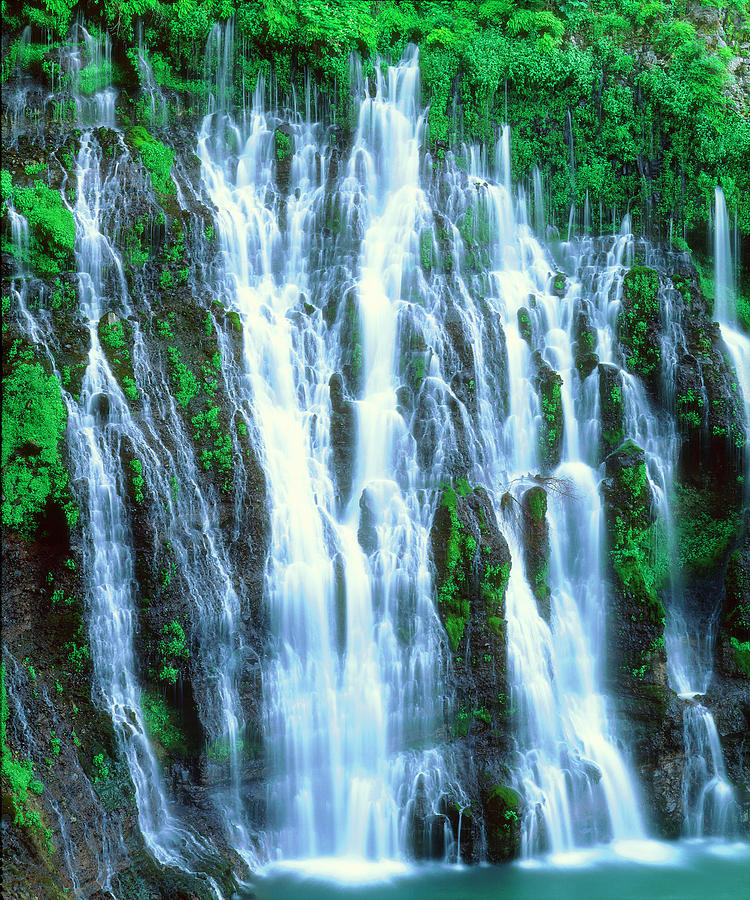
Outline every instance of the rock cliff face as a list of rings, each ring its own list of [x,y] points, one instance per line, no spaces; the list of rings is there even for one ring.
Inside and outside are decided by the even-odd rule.
[[[48,116],[42,129],[13,126],[3,159],[3,373],[12,443],[3,438],[3,888],[6,896],[210,897],[209,876],[229,897],[249,865],[232,847],[217,799],[232,788],[228,749],[211,714],[219,661],[210,657],[219,633],[200,611],[212,567],[225,566],[234,592],[238,697],[243,716],[240,782],[258,834],[267,826],[263,671],[273,649],[264,597],[272,517],[262,451],[252,430],[252,412],[236,402],[242,355],[242,321],[222,300],[215,211],[201,190],[196,148],[197,118],[184,113],[171,127],[145,132],[129,111],[145,97],[135,89],[119,94],[117,127],[89,129],[99,149],[93,171],[113,189],[102,218],[114,252],[102,262],[105,305],[95,330],[104,357],[134,422],[133,436],[118,445],[125,519],[122,540],[133,556],[134,655],[144,720],[169,796],[181,819],[206,842],[199,876],[155,863],[140,829],[133,782],[94,674],[89,641],[92,584],[84,543],[86,483],[68,484],[75,449],[65,439],[60,392],[80,396],[91,338],[81,311],[87,302],[87,278],[77,273],[74,253],[84,239],[71,222],[83,129]],[[674,838],[683,831],[684,701],[669,685],[664,627],[678,576],[685,604],[716,635],[712,678],[703,702],[714,716],[738,806],[741,834],[750,835],[750,779],[743,758],[750,721],[750,524],[742,488],[746,449],[738,386],[689,255],[646,240],[635,243],[640,264],[619,268],[623,299],[610,335],[619,365],[599,361],[593,324],[591,271],[604,272],[611,239],[596,239],[592,253],[555,278],[549,293],[574,309],[574,354],[568,369],[550,353],[549,323],[533,294],[517,313],[520,337],[529,347],[538,422],[535,439],[540,472],[527,472],[519,483],[479,485],[485,463],[471,442],[488,404],[510,415],[507,336],[497,318],[480,305],[490,279],[486,236],[456,214],[450,189],[467,177],[453,160],[419,160],[431,175],[430,228],[424,227],[416,286],[430,281],[438,301],[419,320],[400,323],[398,404],[434,503],[429,548],[435,608],[442,624],[446,720],[435,740],[453,757],[460,784],[436,809],[414,803],[411,852],[417,858],[439,858],[455,841],[464,861],[509,861],[520,854],[525,801],[512,784],[517,722],[508,672],[507,589],[512,565],[522,566],[542,619],[552,622],[550,492],[566,487],[556,472],[565,451],[565,391],[571,380],[599,402],[591,453],[600,466],[606,563],[600,603],[607,610],[605,673],[619,743],[637,772],[652,832]],[[341,335],[340,369],[328,381],[331,466],[339,511],[351,504],[358,397],[361,393],[362,339],[355,292],[342,263],[341,276],[320,308],[302,295],[288,314],[293,325],[318,316]],[[352,131],[339,125],[330,132],[335,146],[310,252],[322,269],[335,248],[342,260],[362,238],[362,222],[341,222],[339,199]],[[625,419],[625,391],[639,391],[655,421],[668,422],[674,471],[668,500],[676,524],[668,534],[642,424]],[[279,166],[269,207],[280,220],[290,214],[288,128],[273,133]],[[359,500],[359,543],[367,555],[377,546],[376,524],[366,491]],[[104,430],[116,411],[115,398],[102,392],[92,400],[91,419]],[[480,359],[476,324],[460,311],[470,293],[485,318],[482,334],[491,345]],[[694,14],[721,45],[721,19],[700,8]],[[522,551],[513,562],[506,535],[513,533]],[[45,91],[23,75],[25,97]],[[432,361],[439,360],[445,384],[437,385]],[[24,236],[16,219],[23,208],[29,231]],[[55,373],[55,398],[45,393]]]

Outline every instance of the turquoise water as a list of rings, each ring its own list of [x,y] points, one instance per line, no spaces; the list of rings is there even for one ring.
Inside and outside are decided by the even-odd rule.
[[[262,878],[256,879],[252,895],[259,900],[322,900],[329,898],[360,900],[553,900],[709,900],[750,900],[750,844],[663,843],[623,844],[614,851],[583,851],[550,861],[500,866],[461,867],[437,866],[404,867],[397,864],[364,866],[356,861],[348,865],[341,860],[320,860],[291,863],[269,869]]]

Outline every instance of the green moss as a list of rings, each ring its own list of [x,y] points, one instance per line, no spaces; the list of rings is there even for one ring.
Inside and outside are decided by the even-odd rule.
[[[181,360],[179,350],[173,346],[167,348],[167,354],[169,358],[172,380],[175,386],[175,399],[184,409],[199,394],[199,382],[194,374]]]
[[[179,667],[190,655],[183,627],[176,619],[163,627],[162,637],[158,645],[158,651],[161,664],[161,668],[158,674],[158,679],[164,682],[175,684],[179,674]]]
[[[506,620],[496,616],[487,616],[487,624],[493,634],[497,637],[504,638],[506,631]]]
[[[145,483],[142,474],[143,469],[141,460],[135,459],[130,462],[129,466],[131,473],[131,482],[133,489],[135,502],[139,505],[143,504],[144,496],[143,490]]]
[[[126,344],[122,322],[118,320],[110,324],[99,324],[99,334],[101,342],[110,349],[116,351],[126,349]]]
[[[529,311],[524,307],[520,307],[517,313],[517,320],[520,334],[524,341],[530,343],[532,339],[532,326]]]
[[[172,150],[155,138],[143,126],[135,126],[127,133],[134,148],[139,151],[145,168],[149,171],[154,189],[162,195],[171,196],[175,195],[175,187],[171,177],[171,170],[174,163],[174,154]]]
[[[539,451],[541,462],[545,469],[553,469],[559,464],[563,437],[564,419],[562,407],[562,396],[561,392],[562,380],[561,376],[543,363],[540,366],[540,373],[537,379],[537,389],[539,394],[542,414],[538,434]]]
[[[546,491],[540,487],[536,489],[531,489],[528,493],[528,508],[529,512],[534,519],[541,522],[545,519],[547,510],[547,498]]]
[[[70,494],[69,479],[61,454],[67,414],[61,395],[60,385],[55,376],[46,374],[41,366],[22,353],[11,374],[3,380],[2,439],[2,483],[3,487],[2,516],[3,524],[29,536],[36,530],[39,517],[50,501],[56,503],[63,511],[70,527],[78,521],[78,509]]]
[[[658,297],[659,287],[659,276],[654,270],[643,266],[634,266],[627,273],[623,282],[623,303],[618,316],[618,336],[624,351],[628,369],[644,378],[650,377],[657,371],[660,364],[660,351],[658,343],[649,339],[649,333],[658,325],[659,305]]]
[[[513,789],[503,784],[497,784],[490,790],[490,798],[499,800],[507,807],[511,809],[518,809],[521,802],[521,798],[519,793]]]

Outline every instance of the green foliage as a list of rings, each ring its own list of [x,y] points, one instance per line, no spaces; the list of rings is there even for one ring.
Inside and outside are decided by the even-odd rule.
[[[167,704],[163,696],[158,691],[143,691],[141,695],[141,707],[147,732],[150,739],[160,745],[168,755],[187,755],[187,739],[181,727],[177,714]]]
[[[677,483],[675,487],[675,494],[673,506],[676,523],[680,566],[693,574],[704,575],[715,570],[725,557],[731,542],[737,534],[741,526],[741,517],[736,511],[727,508],[717,509],[712,494],[702,494],[689,485]]]
[[[137,73],[136,39],[140,22],[156,83],[194,98],[204,98],[212,88],[203,72],[204,49],[212,26],[233,16],[236,45],[231,90],[236,100],[252,91],[259,74],[273,71],[281,100],[303,90],[305,70],[334,102],[338,115],[349,116],[349,57],[360,53],[365,74],[372,74],[376,51],[397,60],[409,40],[420,47],[423,102],[429,105],[429,139],[439,159],[448,145],[465,140],[485,141],[491,148],[500,121],[513,125],[513,176],[526,178],[535,164],[544,169],[552,218],[564,222],[572,199],[580,206],[588,189],[594,207],[629,209],[637,224],[645,224],[646,203],[663,226],[671,217],[691,228],[706,226],[710,195],[716,182],[723,185],[730,209],[737,209],[743,233],[750,233],[750,120],[747,99],[726,103],[725,90],[732,80],[726,63],[750,37],[750,15],[744,0],[722,2],[723,29],[732,49],[715,51],[692,24],[693,10],[678,0],[570,0],[562,4],[492,0],[447,4],[430,0],[188,0],[117,0],[85,7],[88,20],[110,31]],[[71,0],[33,0],[9,8],[8,26],[13,37],[28,23],[62,37],[78,5]],[[2,66],[6,79],[17,62],[31,70],[43,72],[51,46],[14,41]],[[159,170],[157,191],[169,185],[169,150],[141,134],[139,139],[154,144],[144,153]],[[637,161],[656,160],[658,175],[644,189]],[[85,90],[97,85],[109,74],[89,65],[80,81]],[[576,157],[574,174],[571,170],[565,123],[570,110]],[[278,144],[277,153],[281,159],[287,148]]]
[[[183,627],[176,619],[163,626],[162,637],[158,645],[158,651],[161,663],[161,668],[158,674],[158,680],[171,684],[175,684],[179,675],[179,665],[190,656]]]
[[[288,157],[292,150],[291,141],[288,135],[276,128],[275,135],[275,145],[277,160],[280,162]]]
[[[99,329],[100,339],[105,346],[113,350],[120,350],[126,347],[122,322],[118,320],[111,324],[102,324]]]
[[[106,781],[109,776],[109,768],[105,761],[105,757],[104,753],[100,753],[93,756],[94,783]]]
[[[170,362],[173,383],[175,384],[175,399],[184,409],[198,394],[200,389],[198,380],[194,374],[181,360],[179,350],[172,346],[167,348],[167,352]]]
[[[490,724],[491,720],[491,715],[485,707],[474,707],[468,710],[465,706],[461,706],[456,714],[453,726],[453,735],[458,738],[467,736],[469,728],[473,721],[477,721],[486,724]]]
[[[620,466],[613,478],[617,501],[609,519],[609,551],[613,569],[623,588],[644,604],[644,616],[657,626],[664,624],[664,609],[658,593],[666,581],[668,569],[667,541],[662,523],[652,521],[650,509],[651,497],[645,464],[641,455]],[[639,450],[629,441],[619,449],[624,455]]]
[[[43,277],[52,277],[72,266],[75,243],[75,225],[72,213],[65,207],[60,194],[46,185],[41,180],[37,180],[29,187],[13,185],[11,191],[12,200],[16,208],[28,221],[31,241],[30,252],[30,262],[35,272]]]
[[[543,364],[536,382],[539,395],[542,415],[538,433],[539,454],[542,462],[546,469],[552,469],[559,463],[563,436],[564,419],[562,407],[562,396],[561,392],[562,380],[561,376]]]
[[[84,642],[78,643],[76,640],[64,643],[62,648],[66,653],[71,672],[75,675],[82,675],[87,668],[90,662],[90,653],[88,645]]]
[[[61,456],[61,442],[65,431],[67,414],[61,395],[60,385],[54,375],[46,375],[41,365],[32,361],[30,355],[21,352],[14,369],[3,381],[2,438],[2,482],[3,488],[2,523],[29,537],[36,529],[39,516],[51,501],[60,505],[71,528],[78,520],[78,509],[71,497],[68,484],[69,478]]]

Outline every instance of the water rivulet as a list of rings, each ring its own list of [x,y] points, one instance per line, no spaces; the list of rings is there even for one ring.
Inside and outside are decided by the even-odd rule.
[[[396,871],[417,860],[506,862],[605,846],[622,860],[654,855],[649,836],[742,836],[749,820],[741,758],[747,699],[747,539],[743,534],[748,424],[748,341],[734,313],[727,216],[720,191],[715,203],[715,320],[688,255],[631,234],[630,218],[613,216],[612,235],[592,236],[589,210],[572,209],[565,242],[545,219],[543,172],[527,185],[511,181],[513,131],[501,125],[493,147],[431,145],[425,132],[418,50],[410,45],[397,65],[378,64],[369,79],[353,57],[349,110],[343,124],[307,79],[305,95],[279,102],[276,81],[261,75],[234,100],[233,61],[239,57],[231,23],[213,30],[205,55],[206,101],[200,118],[165,126],[171,96],[156,87],[146,46],[138,47],[139,109],[153,127],[127,124],[111,83],[109,47],[84,30],[67,90],[80,97],[87,63],[104,74],[75,111],[80,133],[64,130],[44,152],[47,189],[17,166],[7,193],[8,379],[18,379],[38,364],[61,390],[66,420],[65,461],[81,523],[64,525],[51,498],[39,521],[46,534],[36,602],[49,622],[33,640],[19,623],[7,649],[8,740],[39,774],[48,751],[27,723],[37,702],[63,761],[46,768],[35,841],[49,822],[74,893],[137,896],[137,885],[221,897],[269,863],[347,876]],[[64,765],[89,787],[85,800],[102,818],[84,835]],[[48,235],[29,201],[30,191],[60,217],[61,227]],[[14,152],[26,152],[37,136],[13,117]],[[73,241],[56,272],[33,253],[63,253],[66,222]],[[9,465],[40,456],[33,443],[20,445]],[[34,687],[39,677],[59,686],[58,704]],[[9,581],[12,604],[26,596],[20,572]],[[18,538],[13,551],[29,561],[32,546]]]

